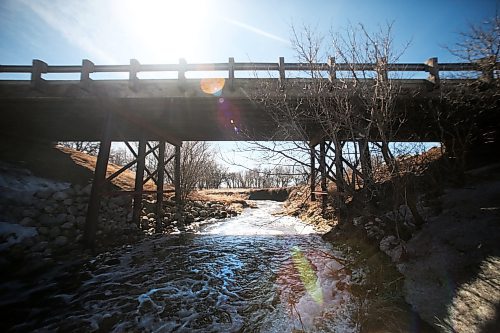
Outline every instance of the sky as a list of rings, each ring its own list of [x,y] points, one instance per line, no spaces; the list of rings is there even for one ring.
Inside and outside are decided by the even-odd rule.
[[[459,37],[458,33],[493,16],[500,6],[500,0],[422,0],[418,1],[402,0],[303,0],[231,0],[140,0],[0,0],[0,65],[30,65],[33,59],[40,59],[51,65],[79,65],[83,59],[88,59],[97,64],[128,64],[131,58],[143,63],[177,63],[181,57],[190,62],[227,62],[229,57],[234,57],[236,62],[276,62],[281,55],[289,62],[297,60],[290,42],[292,24],[297,27],[308,26],[326,35],[331,31],[341,31],[349,24],[363,23],[369,31],[389,22],[394,22],[396,47],[401,47],[409,41],[410,45],[401,58],[400,62],[423,62],[431,57],[438,57],[440,62],[456,61],[445,48],[454,44]],[[223,150],[231,150],[232,145],[222,144]]]

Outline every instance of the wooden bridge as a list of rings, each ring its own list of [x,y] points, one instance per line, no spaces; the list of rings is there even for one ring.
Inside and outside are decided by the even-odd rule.
[[[381,75],[378,64],[351,64],[335,63],[332,57],[327,63],[286,63],[282,57],[275,63],[240,63],[229,57],[228,63],[188,64],[182,58],[178,64],[142,64],[132,59],[128,65],[97,65],[86,59],[78,66],[53,66],[36,59],[30,66],[0,65],[0,135],[5,138],[29,138],[53,141],[101,141],[86,224],[86,240],[92,245],[94,241],[101,195],[106,182],[106,170],[112,141],[139,141],[137,152],[128,144],[136,159],[123,168],[136,165],[136,187],[134,193],[134,220],[139,219],[143,182],[145,172],[157,182],[158,213],[162,206],[165,171],[165,160],[175,162],[175,175],[166,175],[175,181],[177,199],[179,203],[180,173],[180,147],[183,141],[252,140],[304,140],[303,134],[288,133],[284,137],[276,130],[279,125],[258,98],[264,94],[269,98],[280,97],[285,89],[289,98],[297,99],[308,96],[308,86],[314,81],[303,73],[321,73],[320,81],[331,82],[342,79],[347,80],[345,73],[372,71],[376,75]],[[421,107],[423,101],[439,98],[439,87],[462,84],[463,80],[439,78],[441,72],[467,72],[480,70],[475,63],[439,63],[436,57],[424,63],[384,64],[384,76],[395,72],[417,72],[428,73],[427,78],[409,79],[394,79],[401,87],[401,106],[414,113],[398,140],[417,141],[438,141],[428,130]],[[326,165],[325,157],[330,146],[333,155],[336,151],[322,139],[315,124],[305,124],[309,131],[307,140],[311,142],[311,174],[321,172],[322,182],[335,167]],[[158,160],[157,170],[151,171],[145,168],[145,156],[152,153]],[[214,73],[221,78],[186,78],[186,72]],[[149,73],[170,73],[170,79],[140,79]],[[176,147],[174,156],[165,157],[165,143],[170,143]],[[129,79],[113,79],[117,73],[125,73]],[[75,79],[63,81],[60,77],[71,73]],[[12,79],[13,75],[25,74],[27,79]],[[157,146],[149,146],[148,141],[158,141]],[[104,79],[94,79],[93,75],[104,75]],[[314,148],[319,142],[321,147],[319,153]],[[256,72],[267,78],[253,77]],[[157,213],[159,226],[162,218]],[[315,168],[316,159],[321,167]],[[49,75],[57,77],[48,80]],[[242,71],[242,77],[237,76]]]

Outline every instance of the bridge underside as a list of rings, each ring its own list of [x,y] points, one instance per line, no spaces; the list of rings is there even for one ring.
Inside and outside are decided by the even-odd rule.
[[[180,147],[183,141],[293,141],[309,141],[311,146],[311,200],[315,199],[316,173],[321,175],[321,195],[326,206],[326,178],[336,182],[344,176],[344,164],[353,171],[353,184],[363,180],[361,167],[369,168],[366,156],[367,141],[378,141],[378,136],[374,133],[368,138],[354,138],[362,153],[353,165],[342,156],[343,143],[354,139],[341,130],[334,141],[324,135],[320,126],[310,119],[299,120],[299,126],[304,129],[303,133],[281,130],[288,120],[284,119],[276,120],[276,113],[253,99],[260,91],[247,80],[235,80],[235,86],[230,89],[224,89],[216,96],[200,91],[200,80],[187,81],[181,87],[178,82],[160,82],[144,83],[139,87],[130,88],[128,81],[96,81],[89,87],[82,87],[79,83],[49,82],[34,86],[28,82],[9,82],[0,84],[0,106],[1,112],[0,133],[5,137],[53,141],[101,141],[88,211],[85,233],[88,245],[93,247],[95,240],[100,202],[107,182],[106,173],[112,141],[138,141],[137,151],[133,151],[135,159],[129,166],[136,165],[136,179],[135,190],[130,193],[134,198],[134,220],[139,223],[145,172],[156,181],[158,229],[161,223],[161,217],[165,171],[165,143],[175,145],[175,155],[167,159],[175,164],[175,172],[172,176],[176,191],[176,201],[180,203]],[[429,125],[428,104],[438,100],[425,81],[413,80],[410,86],[398,101],[396,109],[403,117],[396,119],[399,130],[393,139],[399,141],[440,141],[437,132]],[[145,159],[149,152],[158,160],[157,170],[151,172],[145,169]],[[290,104],[299,103],[301,90],[297,92]],[[156,147],[148,146],[148,141],[159,141]],[[423,92],[420,96],[415,91]]]
[[[217,96],[204,93],[199,87],[199,80],[188,81],[184,86],[179,87],[179,83],[159,82],[145,84],[135,91],[130,89],[127,81],[95,81],[91,89],[85,90],[77,83],[44,82],[42,87],[35,88],[28,82],[0,83],[0,104],[1,112],[0,133],[11,135],[55,141],[101,141],[104,125],[109,113],[112,119],[111,141],[136,141],[142,138],[152,141],[164,140],[176,144],[183,141],[226,141],[271,140],[275,141],[292,140],[306,140],[316,137],[321,130],[317,125],[306,119],[302,120],[301,126],[305,128],[307,138],[298,133],[281,131],[272,111],[254,100],[262,92],[248,80],[241,79],[242,83],[231,89],[225,89]],[[428,91],[428,86],[426,80],[412,80],[411,86],[402,93],[396,109],[404,115],[405,121],[401,124],[396,141],[438,141],[437,137],[432,135],[433,131],[429,131],[426,113],[429,100],[438,95]],[[293,95],[293,103],[302,97]],[[426,92],[416,95],[415,91]],[[377,141],[375,134],[371,141]]]

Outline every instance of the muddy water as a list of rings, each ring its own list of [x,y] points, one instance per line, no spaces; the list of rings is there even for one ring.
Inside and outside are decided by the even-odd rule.
[[[47,297],[51,311],[41,311],[42,319],[35,315],[34,326],[30,326],[28,317],[25,328],[38,328],[42,331],[92,331],[133,332],[137,331],[158,332],[353,332],[354,327],[350,320],[352,305],[351,297],[345,289],[350,277],[341,269],[342,265],[332,258],[338,255],[310,228],[291,217],[276,217],[271,214],[281,207],[277,202],[258,202],[259,208],[247,210],[239,217],[207,225],[194,234],[161,236],[118,251],[89,264],[86,276],[74,291],[61,294],[55,293]]]

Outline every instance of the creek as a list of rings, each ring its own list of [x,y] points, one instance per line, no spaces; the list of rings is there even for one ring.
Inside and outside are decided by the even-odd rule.
[[[77,277],[68,274],[68,279],[73,279],[73,288],[55,288],[51,294],[44,294],[44,301],[36,303],[24,322],[14,327],[13,331],[38,330],[43,331],[164,332],[355,332],[352,316],[354,304],[348,290],[350,277],[337,258],[342,257],[310,227],[293,217],[274,215],[283,204],[270,201],[257,201],[257,208],[245,210],[240,216],[203,225],[194,233],[164,235],[148,238],[137,244],[109,252],[86,264]]]

